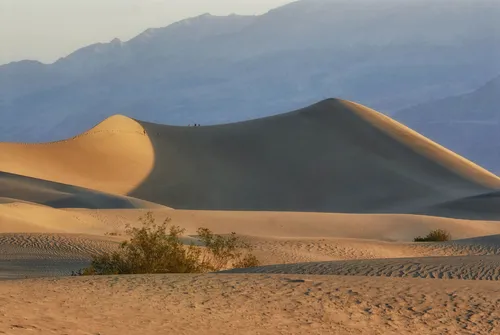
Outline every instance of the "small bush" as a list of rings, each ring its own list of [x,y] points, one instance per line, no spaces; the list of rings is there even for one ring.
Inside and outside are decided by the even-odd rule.
[[[438,242],[449,241],[452,239],[451,235],[448,231],[441,229],[432,230],[429,234],[424,237],[417,236],[419,237],[414,238],[414,242]]]
[[[250,267],[257,266],[259,263],[254,255],[248,253],[245,255],[244,251],[251,251],[251,246],[239,239],[234,232],[228,236],[214,235],[208,228],[199,228],[197,232],[200,239],[206,248],[206,252],[203,255],[202,264],[205,264],[212,271],[218,271],[228,267],[237,268]]]
[[[248,252],[251,250],[250,246],[233,233],[228,236],[214,235],[209,229],[203,228],[198,229],[199,238],[206,248],[193,245],[185,246],[181,239],[185,231],[178,226],[169,226],[170,218],[166,219],[162,224],[156,224],[152,213],[148,212],[141,220],[142,225],[140,228],[127,226],[126,234],[131,240],[122,242],[117,251],[94,255],[90,266],[75,273],[72,275],[100,275],[162,273],[195,273],[221,270],[230,267],[248,267],[260,265],[257,258]]]

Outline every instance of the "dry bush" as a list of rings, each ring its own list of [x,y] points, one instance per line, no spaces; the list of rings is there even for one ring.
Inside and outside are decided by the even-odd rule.
[[[219,271],[229,267],[236,268],[254,267],[260,265],[257,259],[254,255],[250,254],[251,246],[240,239],[234,232],[228,236],[214,235],[208,228],[199,228],[197,231],[199,238],[206,248],[203,253],[201,262],[207,266],[212,271]]]
[[[437,230],[432,230],[429,234],[424,237],[417,236],[419,237],[414,238],[414,242],[440,242],[449,241],[452,239],[451,235],[448,231],[441,229],[435,229]]]
[[[94,255],[90,266],[72,274],[77,275],[98,275],[164,273],[197,273],[222,270],[231,267],[246,267],[257,266],[259,263],[256,257],[250,253],[250,246],[233,233],[228,236],[215,235],[209,230],[205,228],[198,229],[199,237],[205,248],[193,245],[185,246],[181,239],[185,231],[178,226],[170,226],[170,217],[160,224],[156,224],[153,213],[149,212],[140,220],[142,224],[140,228],[127,226],[126,234],[131,240],[122,242],[117,251]]]

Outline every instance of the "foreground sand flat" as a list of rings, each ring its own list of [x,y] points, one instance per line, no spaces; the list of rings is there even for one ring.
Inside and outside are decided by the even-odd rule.
[[[500,330],[500,287],[497,282],[384,278],[286,275],[211,274],[207,275],[172,275],[50,279],[0,282],[0,333],[7,334],[236,334],[461,334],[498,334]]]

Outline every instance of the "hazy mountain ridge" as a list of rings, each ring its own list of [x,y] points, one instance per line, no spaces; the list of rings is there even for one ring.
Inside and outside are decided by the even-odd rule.
[[[491,171],[500,174],[500,76],[473,92],[439,100],[416,106],[399,112],[394,115],[395,118],[435,141],[480,164]]]
[[[430,100],[474,90],[500,71],[500,31],[493,23],[495,17],[500,16],[500,5],[491,1],[402,3],[393,1],[379,2],[304,0],[281,7],[260,16],[236,16],[220,17],[204,15],[176,23],[164,28],[150,29],[127,42],[116,40],[83,48],[51,65],[30,64],[29,69],[20,62],[0,67],[0,140],[21,141],[41,141],[58,139],[76,134],[106,116],[119,113],[149,121],[174,124],[232,122],[274,114],[301,107],[328,97],[339,97],[354,100],[385,112],[390,112]],[[28,129],[29,138],[18,137]]]

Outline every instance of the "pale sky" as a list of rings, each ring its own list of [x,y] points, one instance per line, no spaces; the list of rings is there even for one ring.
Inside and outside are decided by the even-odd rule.
[[[244,14],[261,14],[273,8],[293,1],[291,0],[0,0],[0,64],[26,59],[38,60],[49,64],[81,47],[98,42],[108,42],[117,36],[122,40],[128,40],[148,28],[162,27],[179,20],[206,13],[215,15]]]

